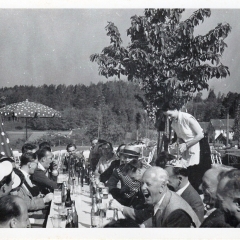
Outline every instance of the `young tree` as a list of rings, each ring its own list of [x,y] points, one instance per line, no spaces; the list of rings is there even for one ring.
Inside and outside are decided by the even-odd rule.
[[[194,30],[196,26],[203,22],[206,17],[210,17],[211,13],[210,9],[200,9],[194,12],[190,17],[183,21],[180,20],[184,9],[146,9],[143,16],[136,16],[131,17],[131,27],[126,31],[131,39],[130,45],[126,48],[122,46],[122,40],[117,27],[110,21],[106,27],[107,34],[110,38],[110,46],[104,48],[100,54],[94,54],[90,56],[90,60],[99,64],[99,74],[107,77],[126,75],[130,81],[136,81],[140,83],[141,88],[145,93],[145,97],[148,102],[145,109],[150,113],[156,113],[163,103],[170,101],[177,103],[181,106],[192,97],[193,93],[204,89],[208,89],[208,80],[215,77],[218,78],[226,77],[229,73],[228,67],[223,65],[220,60],[226,46],[224,40],[228,35],[231,29],[230,24],[219,24],[205,35],[194,36]]]
[[[234,124],[233,131],[234,129],[234,140],[237,140],[238,142],[238,148],[240,148],[240,97],[239,95],[236,102],[237,102],[236,106],[237,104],[236,110]]]

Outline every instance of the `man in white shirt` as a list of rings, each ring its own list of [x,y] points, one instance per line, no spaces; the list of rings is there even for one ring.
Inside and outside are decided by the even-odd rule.
[[[175,192],[180,196],[190,205],[197,215],[200,221],[202,222],[204,217],[204,206],[202,201],[198,193],[197,192],[190,183],[188,179],[188,170],[184,160],[179,160],[173,159],[175,160],[168,161],[166,164],[165,170],[168,172],[169,176],[169,180],[168,187]]]

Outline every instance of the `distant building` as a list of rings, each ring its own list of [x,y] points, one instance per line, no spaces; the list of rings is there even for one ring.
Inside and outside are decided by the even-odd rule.
[[[221,133],[223,137],[227,137],[227,119],[211,119],[208,126],[207,130],[209,141],[210,142],[215,142],[215,141]],[[234,133],[233,130],[234,123],[234,119],[229,119],[229,128],[228,126],[229,132],[229,140],[232,140],[233,138]]]
[[[209,124],[209,122],[199,122],[199,123],[202,128],[204,133],[207,133],[208,128]]]

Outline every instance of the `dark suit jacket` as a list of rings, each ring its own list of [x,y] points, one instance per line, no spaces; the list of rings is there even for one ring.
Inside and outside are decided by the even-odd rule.
[[[230,228],[231,226],[230,224],[226,223],[226,220],[224,214],[220,209],[217,209],[209,215],[203,222],[200,227],[201,228]]]
[[[32,181],[35,185],[39,187],[41,193],[45,194],[53,191],[58,188],[57,183],[46,176],[44,171],[38,168],[37,168],[32,176]]]
[[[100,181],[104,183],[106,183],[108,181],[112,174],[115,168],[119,167],[120,165],[120,160],[116,160],[114,161],[113,161],[109,167],[109,168],[106,169],[100,176]]]
[[[203,221],[204,215],[204,206],[202,201],[199,195],[196,190],[195,190],[191,184],[189,184],[189,185],[182,194],[181,196],[192,208],[198,217],[201,223]]]

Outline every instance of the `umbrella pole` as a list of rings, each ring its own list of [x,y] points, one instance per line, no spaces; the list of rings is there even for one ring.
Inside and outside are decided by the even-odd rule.
[[[28,137],[27,134],[28,136],[27,131],[27,117],[26,120],[26,141]]]

